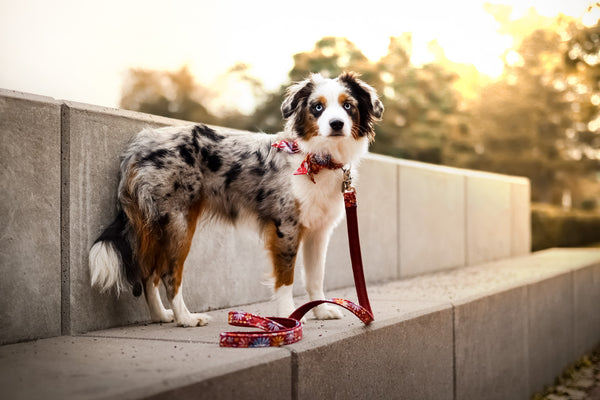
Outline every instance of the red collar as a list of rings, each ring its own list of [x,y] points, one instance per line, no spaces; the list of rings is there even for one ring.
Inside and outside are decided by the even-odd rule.
[[[334,162],[329,154],[323,156],[312,153],[308,153],[298,169],[294,173],[294,175],[307,175],[313,183],[316,183],[314,177],[320,170],[325,168],[333,170],[343,168],[343,164]],[[290,142],[285,140],[280,140],[272,144],[272,147],[276,148],[290,154],[296,154],[301,152],[297,142],[295,141]]]

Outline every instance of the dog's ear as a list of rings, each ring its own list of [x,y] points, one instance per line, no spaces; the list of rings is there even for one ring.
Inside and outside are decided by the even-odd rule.
[[[355,97],[359,100],[366,100],[366,102],[369,106],[369,111],[373,118],[378,120],[382,117],[384,110],[383,104],[379,99],[375,89],[366,83],[359,79],[359,75],[353,72],[344,72],[338,79],[348,86]]]
[[[281,111],[284,118],[287,119],[293,115],[299,108],[304,105],[314,88],[313,75],[306,80],[296,83],[288,88],[283,102],[281,106]]]
[[[366,135],[370,141],[374,140],[375,133],[374,128],[374,122],[380,120],[384,111],[384,107],[382,103],[379,99],[375,89],[358,78],[358,74],[351,72],[345,72],[338,77],[338,80],[347,86],[352,96],[356,98],[358,102],[358,107],[360,115],[360,129],[361,135]]]

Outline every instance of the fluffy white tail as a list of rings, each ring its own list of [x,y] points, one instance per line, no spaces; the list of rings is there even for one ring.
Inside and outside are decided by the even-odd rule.
[[[102,293],[116,286],[117,295],[123,290],[123,286],[121,259],[120,255],[113,246],[112,242],[108,241],[98,241],[91,247],[89,255],[89,264],[91,280],[91,285],[97,287]]]

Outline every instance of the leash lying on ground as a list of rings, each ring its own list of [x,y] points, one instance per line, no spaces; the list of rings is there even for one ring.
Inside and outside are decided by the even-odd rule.
[[[288,318],[272,317],[267,318],[248,313],[233,311],[229,313],[228,320],[229,324],[242,327],[252,327],[261,329],[263,331],[245,332],[224,332],[220,334],[219,346],[224,347],[263,347],[280,346],[294,343],[302,339],[302,325],[300,320],[308,311],[317,306],[324,303],[336,304],[346,309],[355,315],[366,325],[370,324],[374,319],[370,305],[364,276],[358,229],[356,191],[351,185],[350,169],[344,169],[344,180],[342,188],[345,205],[351,262],[359,305],[348,300],[336,298],[324,300],[317,300],[306,303],[295,310]]]

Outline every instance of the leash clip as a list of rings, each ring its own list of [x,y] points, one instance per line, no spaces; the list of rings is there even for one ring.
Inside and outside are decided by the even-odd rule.
[[[345,167],[342,168],[343,174],[342,190],[342,193],[351,192],[355,192],[355,188],[352,185],[351,169],[349,165],[347,168]]]

